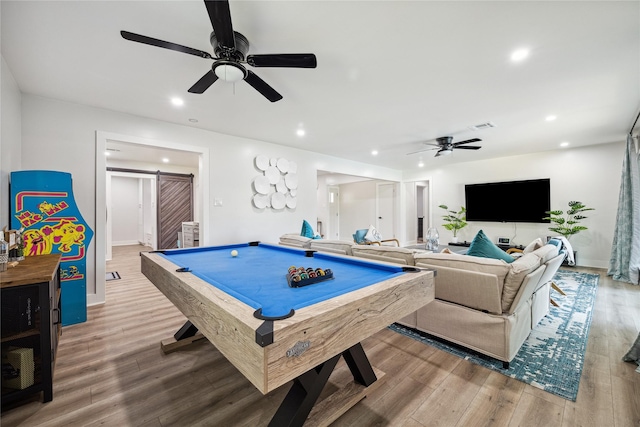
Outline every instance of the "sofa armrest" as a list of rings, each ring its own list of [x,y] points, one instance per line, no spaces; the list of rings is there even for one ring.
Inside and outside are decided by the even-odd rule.
[[[492,274],[433,265],[421,262],[419,267],[428,267],[438,271],[435,277],[435,298],[494,314],[502,314],[500,287],[498,277]]]

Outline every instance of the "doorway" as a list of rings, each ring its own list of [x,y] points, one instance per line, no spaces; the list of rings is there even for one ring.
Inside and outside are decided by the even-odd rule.
[[[328,194],[329,214],[329,221],[327,231],[327,238],[336,240],[340,239],[340,193],[339,186],[328,186],[327,189]]]
[[[210,159],[209,148],[204,147],[119,134],[101,131],[96,131],[96,189],[95,210],[96,214],[95,233],[95,254],[94,263],[95,276],[94,280],[95,288],[91,289],[87,286],[87,305],[93,305],[105,303],[106,275],[107,236],[107,196],[106,149],[109,143],[120,143],[131,144],[145,153],[151,153],[159,150],[168,150],[177,153],[187,152],[198,156],[198,181],[194,187],[196,217],[200,220],[200,240],[203,245],[209,244],[209,219],[210,213],[209,169]]]

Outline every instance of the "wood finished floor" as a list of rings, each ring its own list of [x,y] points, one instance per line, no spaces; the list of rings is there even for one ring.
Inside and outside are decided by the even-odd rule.
[[[138,253],[142,246],[114,247],[114,260],[107,264],[107,271],[117,271],[123,279],[107,282],[106,305],[89,308],[87,323],[65,327],[59,345],[54,380],[54,400],[45,404],[35,398],[21,406],[5,411],[0,418],[1,426],[263,426],[267,424],[286,392],[287,385],[263,397],[209,342],[200,341],[181,351],[167,355],[160,350],[160,341],[171,336],[186,319],[140,272]],[[571,402],[387,330],[380,331],[363,343],[372,364],[387,373],[383,385],[336,421],[332,426],[597,426],[640,427],[640,374],[635,373],[635,365],[620,361],[640,330],[640,288],[611,280],[600,270],[579,269],[600,274],[600,282],[577,402]],[[350,379],[342,360],[325,392]]]

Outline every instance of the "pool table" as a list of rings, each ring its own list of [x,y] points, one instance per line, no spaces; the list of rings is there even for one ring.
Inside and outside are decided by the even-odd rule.
[[[371,367],[360,342],[373,334],[430,302],[434,298],[433,271],[370,261],[363,259],[255,242],[232,245],[190,248],[141,253],[141,268],[143,273],[189,319],[175,336],[176,340],[188,338],[200,331],[263,395],[293,380],[289,393],[274,416],[270,426],[302,425],[309,416],[325,416],[324,424],[332,422],[379,384],[378,378],[385,374]],[[339,396],[316,404],[316,400],[341,356],[343,356],[355,380]],[[331,270],[333,278],[303,287],[290,287],[287,277],[290,266]]]

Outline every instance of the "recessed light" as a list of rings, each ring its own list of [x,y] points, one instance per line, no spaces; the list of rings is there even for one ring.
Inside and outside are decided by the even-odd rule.
[[[514,61],[519,61],[523,60],[528,57],[529,53],[529,49],[518,49],[511,54],[511,60]]]
[[[424,165],[424,164],[421,160],[418,164],[418,167],[422,168]]]
[[[377,156],[378,155],[378,151],[376,150],[372,150],[371,153],[373,156]]]
[[[299,128],[296,132],[297,136],[301,137],[305,135],[305,133],[306,133],[304,129]]]
[[[162,161],[164,163],[168,163],[169,161],[169,159],[167,158],[163,158]]]
[[[569,142],[565,141],[564,141],[560,143],[560,147],[567,147],[571,144]]]
[[[184,100],[180,99],[182,98],[175,97],[171,99],[171,103],[175,106],[183,106],[184,104]]]
[[[547,121],[553,121],[557,119],[557,116],[553,115],[549,115],[544,119]]]

